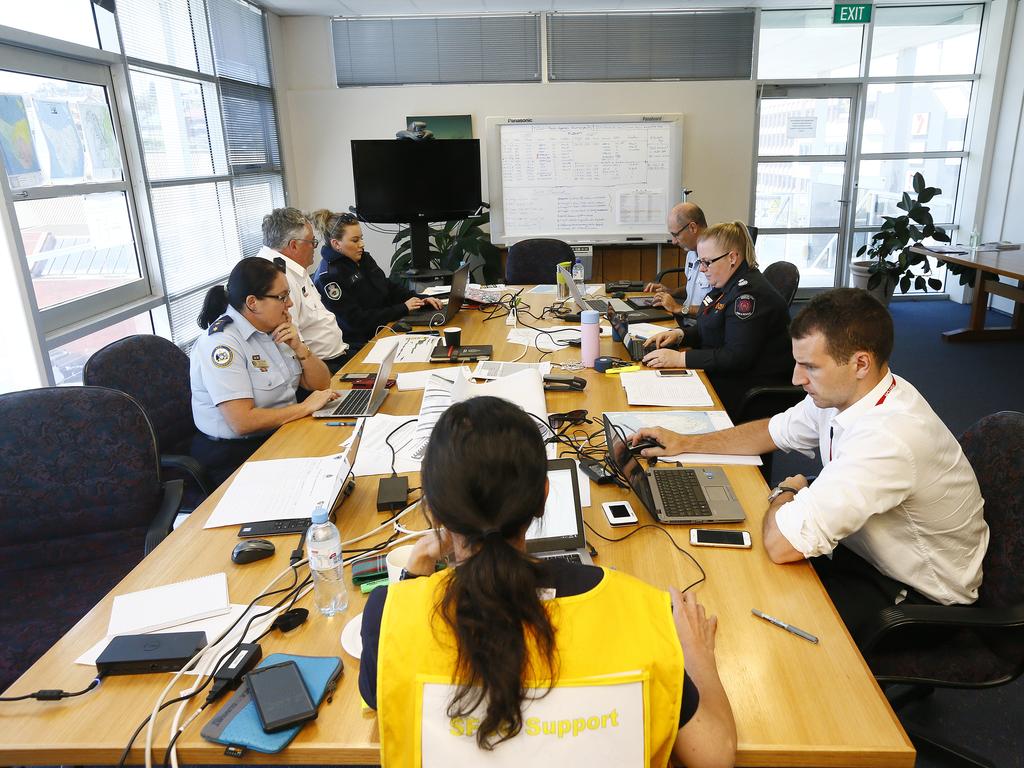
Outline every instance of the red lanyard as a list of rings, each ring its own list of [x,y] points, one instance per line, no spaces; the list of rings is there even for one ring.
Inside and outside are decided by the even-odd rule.
[[[875,404],[876,407],[884,403],[885,400],[888,395],[896,386],[896,381],[894,375],[889,386]],[[833,428],[830,426],[830,440],[829,455],[830,463],[832,460],[832,452]]]

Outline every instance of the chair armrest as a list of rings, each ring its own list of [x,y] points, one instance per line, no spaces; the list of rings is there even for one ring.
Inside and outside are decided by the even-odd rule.
[[[163,483],[163,496],[157,516],[152,520],[146,533],[144,555],[148,555],[170,532],[179,509],[184,491],[184,480],[178,479]]]
[[[171,468],[180,470],[189,474],[200,488],[204,495],[209,495],[213,490],[203,465],[191,456],[175,454],[160,454],[160,464],[162,468]]]
[[[675,268],[671,268],[665,269],[657,273],[656,277],[655,282],[662,282],[663,278],[668,274],[684,272],[686,271],[686,267],[679,267]]]
[[[937,626],[971,628],[980,629],[985,628],[1010,629],[1024,626],[1024,603],[1007,608],[991,608],[972,605],[928,605],[903,603],[883,609],[858,632],[858,644],[864,653],[869,652],[887,635],[907,626]]]

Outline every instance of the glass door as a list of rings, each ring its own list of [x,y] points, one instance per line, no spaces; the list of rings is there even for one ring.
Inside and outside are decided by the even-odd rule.
[[[816,86],[762,85],[758,106],[759,125],[755,189],[754,224],[758,229],[757,252],[761,269],[776,261],[788,261],[800,268],[802,292],[826,289],[843,284],[844,254],[848,252],[851,190],[858,84],[837,84]]]

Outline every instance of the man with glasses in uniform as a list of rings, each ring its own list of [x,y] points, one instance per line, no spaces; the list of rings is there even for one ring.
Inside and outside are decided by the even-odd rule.
[[[705,214],[699,206],[689,201],[677,205],[671,210],[667,218],[667,227],[673,242],[683,250],[685,255],[685,271],[680,288],[671,289],[659,282],[649,282],[643,291],[656,294],[653,303],[678,316],[688,314],[691,309],[696,309],[710,290],[711,286],[706,277],[700,270],[696,249],[698,240],[701,234],[708,226]]]

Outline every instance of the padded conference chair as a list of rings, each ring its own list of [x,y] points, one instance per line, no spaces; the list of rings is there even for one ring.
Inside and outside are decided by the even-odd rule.
[[[686,273],[686,266],[681,267],[669,268],[657,273],[655,280],[655,282],[663,283],[664,277],[667,275],[675,273]],[[749,234],[753,243],[756,244],[758,233],[758,227],[751,225],[746,225]]]
[[[959,688],[991,688],[1012,682],[1024,672],[1024,581],[1019,577],[1024,564],[1024,412],[1004,411],[984,417],[961,436],[960,443],[977,476],[985,504],[984,515],[990,529],[990,540],[983,564],[983,580],[976,603],[970,606],[898,605],[887,608],[856,638],[867,662],[884,690],[901,683],[912,687],[890,698],[895,710],[931,694],[936,687]],[[903,721],[911,740],[954,756],[961,764],[984,766],[993,765],[984,758],[918,726]]]
[[[755,386],[746,392],[737,410],[735,421],[737,425],[743,423],[771,417],[786,410],[804,399],[806,394],[802,387],[792,385]],[[762,461],[761,472],[768,484],[772,484],[771,475],[774,452],[761,455]]]
[[[787,306],[791,306],[797,292],[800,281],[799,269],[793,264],[782,260],[768,265],[763,272],[765,278],[779,293],[786,302]]]
[[[509,247],[506,258],[505,283],[511,285],[536,284],[551,284],[555,282],[556,266],[563,262],[574,262],[575,255],[570,246],[561,240],[544,238],[534,238],[518,242]]]
[[[171,341],[155,335],[132,335],[107,345],[93,354],[84,367],[83,380],[86,385],[108,387],[128,394],[141,404],[153,425],[157,438],[161,466],[166,470],[168,479],[181,478],[186,480],[185,507],[190,512],[214,489],[204,466],[189,454],[192,437],[197,431],[193,418],[191,404],[190,363],[188,356]]]
[[[4,690],[65,633],[170,532],[180,501],[183,481],[161,482],[154,430],[142,407],[128,395],[111,389],[85,386],[45,388],[0,395],[0,516],[0,676],[0,690]]]

